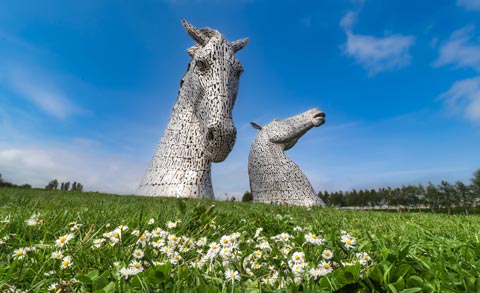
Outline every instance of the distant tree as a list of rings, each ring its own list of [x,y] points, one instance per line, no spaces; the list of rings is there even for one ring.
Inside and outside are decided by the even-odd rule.
[[[477,201],[480,197],[480,168],[473,173],[473,176],[471,180],[471,190],[473,194],[473,200]]]
[[[320,197],[325,204],[325,205],[329,206],[331,203],[330,194],[326,190],[323,194],[320,190],[317,195],[319,196],[317,197]]]
[[[425,193],[426,202],[430,207],[433,213],[435,213],[435,208],[437,208],[439,204],[439,193],[437,188],[430,182],[427,185]]]
[[[65,184],[63,181],[61,184],[60,190],[63,191],[65,190]]]
[[[77,187],[76,190],[80,192],[83,192],[83,185],[81,183],[77,183]]]
[[[455,191],[456,191],[452,184],[446,181],[442,180],[438,187],[438,189],[440,196],[440,204],[447,208],[448,214],[450,214],[453,203],[457,202],[456,197],[457,196]]]
[[[0,183],[4,182],[3,181],[2,174],[0,172]]]
[[[58,186],[58,182],[57,179],[53,179],[55,180],[50,181],[45,188],[47,190],[57,190]]]
[[[20,187],[21,188],[26,189],[30,189],[33,187],[29,184],[24,184],[18,187]]]
[[[253,201],[253,197],[251,193],[252,192],[246,191],[242,197],[242,200],[240,201],[245,202],[249,202]]]
[[[468,215],[468,207],[470,207],[472,203],[472,196],[471,189],[461,181],[457,181],[455,184],[455,188],[457,195],[458,193],[459,201],[459,205],[463,207],[466,215],[467,213]]]
[[[73,182],[72,186],[71,191],[77,191],[77,182]]]
[[[69,191],[70,187],[70,182],[69,181],[65,183],[64,188],[65,191]]]

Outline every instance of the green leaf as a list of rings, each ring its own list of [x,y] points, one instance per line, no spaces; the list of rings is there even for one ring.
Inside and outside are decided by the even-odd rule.
[[[400,293],[410,293],[421,292],[423,289],[419,287],[413,287],[415,288],[411,288],[405,289],[399,292]]]

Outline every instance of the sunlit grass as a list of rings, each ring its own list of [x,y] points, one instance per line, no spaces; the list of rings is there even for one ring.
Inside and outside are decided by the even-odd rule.
[[[480,284],[478,280],[480,264],[480,221],[478,216],[455,216],[414,213],[353,212],[330,209],[276,206],[248,203],[219,202],[206,200],[121,196],[92,193],[78,193],[34,190],[0,189],[0,288],[4,291],[85,291],[118,292],[158,290],[162,291],[183,290],[207,292],[246,290],[250,292],[268,292],[285,288],[291,291],[331,291],[335,290],[358,291],[400,291],[410,288],[407,292],[434,291],[478,291]]]

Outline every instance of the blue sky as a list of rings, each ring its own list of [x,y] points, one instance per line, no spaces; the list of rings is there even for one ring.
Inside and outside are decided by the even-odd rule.
[[[225,193],[239,195],[249,188],[247,171],[248,151],[256,133],[249,121],[265,124],[276,118],[285,118],[318,106],[326,112],[327,123],[310,131],[287,154],[301,167],[317,191],[376,187],[418,183],[461,180],[467,181],[480,164],[480,0],[418,1],[375,0],[357,1],[174,0],[140,1],[20,1],[3,1],[0,5],[0,173],[10,181],[42,187],[52,178],[82,182],[86,189],[125,194],[134,192],[140,181],[168,121],[177,94],[179,82],[190,59],[185,50],[194,44],[179,22],[182,17],[198,27],[206,26],[217,29],[230,41],[245,37],[250,37],[249,45],[237,54],[245,69],[233,115],[238,132],[236,145],[225,162],[213,165],[213,183],[217,198],[222,198]]]

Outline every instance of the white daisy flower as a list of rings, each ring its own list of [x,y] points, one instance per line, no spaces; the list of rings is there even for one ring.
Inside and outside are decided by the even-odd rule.
[[[135,258],[140,259],[144,257],[144,253],[143,250],[139,249],[135,249],[133,252],[134,259]]]
[[[149,225],[153,225],[155,222],[156,221],[152,218],[148,220],[147,224]]]
[[[332,251],[328,249],[324,249],[322,253],[323,258],[328,260],[332,258],[333,257],[333,253]]]
[[[321,269],[321,274],[322,276],[327,274],[333,271],[333,269],[330,264],[329,262],[322,261],[319,265],[320,271]]]
[[[202,247],[206,245],[207,243],[207,238],[205,237],[203,237],[199,239],[196,244],[198,247]]]
[[[58,283],[53,283],[46,289],[49,291],[56,291],[57,289]]]
[[[257,227],[256,232],[254,236],[254,238],[258,238],[263,230],[263,228],[258,228]]]
[[[129,267],[133,268],[139,271],[139,272],[143,271],[143,267],[141,263],[136,260],[132,260],[132,261],[129,265]]]
[[[241,279],[240,275],[239,275],[238,271],[235,271],[228,269],[225,272],[225,278],[233,283],[235,281],[240,281]]]
[[[326,241],[315,234],[309,233],[304,235],[306,242],[311,243],[315,245],[321,245]]]
[[[305,256],[304,252],[294,252],[292,256],[292,258],[291,258],[294,263],[299,263],[304,262],[305,258]]]
[[[263,250],[271,250],[271,248],[268,242],[267,241],[263,241],[259,244],[259,248]]]
[[[128,267],[126,268],[121,268],[119,272],[122,277],[126,279],[127,279],[131,276],[137,275],[137,274],[141,271],[133,267]]]
[[[65,269],[72,266],[71,256],[67,256],[63,258],[62,261],[60,268],[63,269]]]
[[[71,233],[65,235],[60,237],[60,238],[56,240],[56,244],[54,244],[58,247],[62,247],[66,245],[70,240],[74,238],[74,235]]]
[[[52,252],[51,257],[53,259],[62,259],[63,257],[63,253],[60,251],[54,251],[56,252]]]
[[[341,236],[341,243],[342,241],[347,249],[354,248],[355,248],[354,246],[356,242],[356,239],[347,234],[345,234]]]
[[[17,259],[22,259],[26,256],[27,252],[28,251],[24,248],[19,248],[15,250],[14,251],[14,252],[12,256]]]

